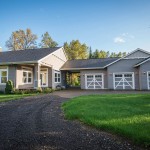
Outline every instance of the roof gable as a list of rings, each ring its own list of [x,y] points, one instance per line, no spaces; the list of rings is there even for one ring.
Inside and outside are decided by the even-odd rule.
[[[128,59],[133,58],[146,58],[150,56],[150,53],[149,52],[139,48],[137,48],[137,49],[133,51],[123,58],[130,58]]]
[[[118,59],[115,61],[107,65],[106,67],[110,66],[115,63],[116,63],[121,60],[124,59],[135,59],[142,58],[146,58],[150,56],[150,52],[143,50],[139,48],[137,48],[137,49],[133,51],[127,55],[119,59]]]
[[[15,64],[23,62],[26,63],[24,62],[29,63],[38,62],[38,60],[39,60],[54,52],[55,51],[61,47],[56,47],[54,48],[47,48],[31,49],[23,50],[11,51],[1,52],[0,55],[0,64],[11,64],[11,63]]]

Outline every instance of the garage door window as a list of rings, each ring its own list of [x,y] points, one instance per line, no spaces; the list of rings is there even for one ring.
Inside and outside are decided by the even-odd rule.
[[[103,75],[101,74],[94,74],[90,75],[86,75],[86,89],[103,89]]]
[[[115,73],[114,76],[114,89],[134,89],[134,73]]]

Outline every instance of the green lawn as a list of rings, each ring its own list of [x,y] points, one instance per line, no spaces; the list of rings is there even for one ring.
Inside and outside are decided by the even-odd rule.
[[[64,111],[66,118],[71,119],[77,119],[87,124],[95,127],[102,130],[115,133],[128,138],[139,144],[142,144],[146,146],[150,146],[150,94],[140,94],[142,95],[137,94],[123,95],[117,94],[119,95],[93,95],[76,97],[69,101],[64,103],[62,107]]]
[[[0,94],[0,102],[5,102],[13,100],[16,100],[26,97],[37,95],[38,94],[33,93],[35,94],[22,94],[24,95],[18,94]]]

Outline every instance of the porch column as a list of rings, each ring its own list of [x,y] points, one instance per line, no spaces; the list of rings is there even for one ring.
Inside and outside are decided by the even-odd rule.
[[[37,89],[39,87],[41,87],[40,74],[40,64],[35,64],[34,71],[34,88]]]

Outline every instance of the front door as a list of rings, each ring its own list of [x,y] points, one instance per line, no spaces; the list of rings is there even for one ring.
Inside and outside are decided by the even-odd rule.
[[[48,87],[48,71],[46,70],[42,70],[40,73],[41,87]]]

